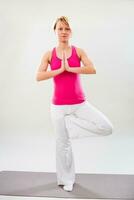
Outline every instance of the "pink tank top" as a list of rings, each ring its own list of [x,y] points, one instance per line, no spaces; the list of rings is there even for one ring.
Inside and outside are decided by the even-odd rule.
[[[53,77],[54,88],[52,100],[52,103],[56,105],[75,104],[82,103],[84,100],[85,102],[85,95],[81,85],[80,74],[76,73],[68,72],[69,71],[65,71]],[[70,67],[80,67],[80,59],[77,54],[75,47],[72,44],[72,52],[71,56],[67,59]],[[51,60],[50,65],[51,70],[55,70],[61,67],[61,60],[58,56],[57,58],[56,50],[55,46],[52,51],[52,56]]]

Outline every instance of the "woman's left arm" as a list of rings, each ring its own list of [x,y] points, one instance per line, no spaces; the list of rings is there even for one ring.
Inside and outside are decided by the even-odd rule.
[[[84,50],[79,48],[80,57],[82,62],[84,66],[80,67],[69,67],[68,70],[70,72],[78,73],[83,74],[96,74],[96,70],[93,64],[89,58],[88,57]]]

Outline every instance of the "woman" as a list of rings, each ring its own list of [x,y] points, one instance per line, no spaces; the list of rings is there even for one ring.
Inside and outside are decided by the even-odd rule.
[[[71,131],[71,123],[80,128],[84,131],[84,129],[100,135],[108,135],[112,133],[113,129],[113,125],[105,115],[100,111],[88,102],[83,91],[80,79],[80,74],[96,74],[96,70],[84,50],[73,45],[69,45],[69,39],[72,35],[72,31],[67,17],[63,16],[56,19],[54,26],[54,30],[58,38],[58,46],[53,48],[52,50],[46,52],[43,57],[37,73],[36,80],[39,81],[48,79],[53,77],[54,85],[54,91],[52,100],[51,105],[51,114],[55,132],[56,134],[56,160],[57,182],[58,185],[63,185],[63,189],[67,191],[72,191],[75,180],[75,171],[73,154],[69,134],[70,129]],[[52,70],[47,71],[48,66],[50,64]],[[80,67],[80,62],[82,62],[84,66]]]

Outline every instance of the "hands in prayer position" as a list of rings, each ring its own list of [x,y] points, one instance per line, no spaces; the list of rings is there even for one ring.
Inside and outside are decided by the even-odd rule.
[[[66,53],[64,50],[62,53],[62,59],[61,66],[62,72],[65,71],[70,71],[70,66],[69,66],[67,58]]]

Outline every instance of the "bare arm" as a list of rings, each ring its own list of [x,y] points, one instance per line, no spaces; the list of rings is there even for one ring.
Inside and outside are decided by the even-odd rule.
[[[53,77],[63,72],[63,68],[62,67],[56,70],[47,71],[49,63],[49,59],[50,51],[47,51],[44,55],[41,60],[41,63],[37,71],[36,78],[37,81],[45,80]]]
[[[69,70],[71,72],[83,74],[96,74],[96,70],[93,64],[89,58],[88,57],[84,50],[80,49],[79,49],[81,60],[84,66],[80,67],[70,67]]]

